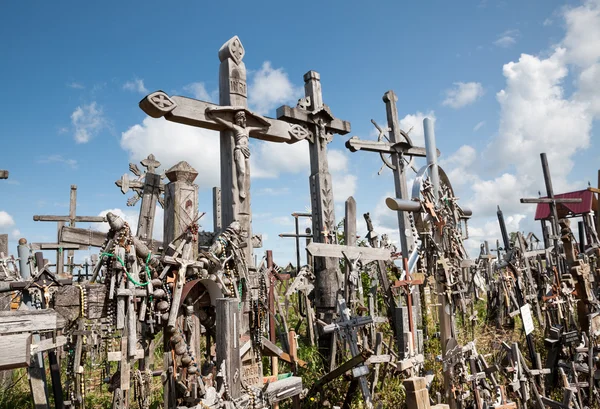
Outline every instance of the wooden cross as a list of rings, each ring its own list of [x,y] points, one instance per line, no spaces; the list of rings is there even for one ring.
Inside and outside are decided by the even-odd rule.
[[[58,232],[57,243],[32,243],[32,249],[48,250],[52,249],[57,251],[56,260],[56,273],[61,275],[64,271],[64,263],[63,250],[68,248],[68,259],[70,264],[72,264],[72,259],[74,254],[74,250],[85,248],[75,244],[70,244],[61,242],[61,234],[62,228],[67,221],[70,227],[75,227],[77,222],[90,222],[97,223],[106,221],[106,217],[102,216],[76,216],[77,185],[71,185],[70,196],[69,216],[36,215],[32,216],[34,221],[49,221],[58,223]]]
[[[557,209],[557,204],[562,203],[580,203],[582,198],[555,198],[553,190],[551,177],[545,152],[540,154],[545,185],[547,194],[547,198],[521,198],[520,203],[547,203],[550,208],[550,212],[552,216],[551,224],[552,230],[552,237],[555,248],[558,248],[560,230]],[[545,228],[545,221],[542,221],[542,227]],[[562,268],[559,262],[559,268]]]
[[[371,317],[351,317],[349,308],[347,307],[344,298],[338,299],[338,305],[340,320],[336,323],[327,325],[323,327],[323,332],[327,334],[338,330],[342,338],[346,340],[349,346],[352,357],[358,356],[361,352],[358,347],[357,327],[368,325],[374,321]],[[356,366],[352,371],[354,378],[359,378],[358,382],[367,408],[372,408],[371,392],[369,388],[366,376],[369,372],[367,365]]]
[[[366,141],[354,136],[346,142],[346,146],[352,153],[361,150],[379,153],[385,165],[393,170],[396,197],[400,199],[409,199],[406,181],[405,168],[405,160],[412,168],[413,157],[426,157],[425,148],[414,146],[407,132],[400,129],[396,104],[398,99],[394,91],[390,90],[384,94],[383,98],[386,108],[388,128],[382,129],[375,121],[371,121],[379,132],[378,141]],[[407,212],[397,211],[402,257],[407,259],[414,246],[413,234]]]
[[[244,249],[247,264],[253,267],[250,198],[250,179],[248,137],[274,142],[294,143],[308,137],[309,131],[300,125],[256,115],[247,109],[246,67],[242,60],[246,52],[238,37],[234,36],[222,46],[219,52],[220,65],[219,80],[220,105],[180,96],[170,96],[162,91],[152,92],[140,102],[140,108],[149,115],[156,118],[163,117],[168,120],[196,127],[220,131],[221,169],[221,191],[222,213],[220,226],[228,226],[235,220],[241,223],[242,230],[247,232],[247,245]]]
[[[8,179],[9,175],[9,171],[7,170],[0,170],[0,179]]]
[[[283,233],[279,234],[279,237],[284,238],[295,238],[296,250],[296,274],[299,274],[301,264],[300,259],[300,238],[307,238],[312,237],[312,234],[305,233],[301,234],[299,231],[299,217],[310,217],[313,215],[310,213],[293,212],[292,216],[295,220],[295,233]]]
[[[135,163],[129,163],[129,169],[137,178],[131,181],[127,173],[123,174],[120,180],[116,181],[115,184],[120,187],[123,194],[125,194],[131,189],[136,194],[127,200],[127,206],[134,206],[141,199],[142,201],[139,215],[137,232],[136,236],[145,241],[152,241],[152,234],[153,230],[156,205],[157,200],[161,207],[164,207],[164,184],[161,180],[166,176],[157,174],[155,171],[161,164],[156,160],[154,155],[151,154],[139,163],[148,170],[142,173]]]

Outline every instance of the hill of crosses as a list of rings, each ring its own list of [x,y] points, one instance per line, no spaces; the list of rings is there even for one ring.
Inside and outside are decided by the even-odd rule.
[[[273,119],[249,111],[243,45],[236,35],[219,49],[219,104],[155,91],[144,97],[138,105],[148,116],[219,132],[221,185],[213,189],[214,232],[200,231],[197,171],[185,161],[160,171],[160,151],[129,167],[129,173],[114,176],[122,193],[134,193],[126,204],[139,207],[138,226],[130,225],[118,215],[84,216],[76,214],[77,186],[71,186],[69,215],[32,215],[35,222],[56,223],[59,232],[55,243],[32,243],[21,237],[16,249],[8,248],[8,235],[0,235],[0,402],[14,402],[6,407],[65,408],[365,408],[582,409],[600,406],[600,306],[598,302],[600,273],[598,188],[587,187],[571,192],[554,192],[546,155],[540,151],[540,173],[547,189],[541,197],[520,199],[524,206],[536,206],[535,219],[541,223],[541,235],[508,232],[500,207],[497,213],[501,235],[495,243],[481,242],[479,254],[468,254],[464,245],[472,212],[455,197],[450,178],[439,165],[432,120],[424,119],[425,146],[415,146],[399,123],[394,91],[383,94],[387,124],[374,124],[379,133],[378,139],[347,138],[346,147],[354,156],[379,154],[385,167],[393,173],[395,195],[385,200],[389,213],[396,213],[400,239],[396,244],[374,230],[369,214],[357,215],[355,199],[347,198],[344,215],[335,215],[332,180],[328,167],[327,146],[334,137],[350,133],[350,122],[337,117],[323,99],[319,72],[309,71],[304,76],[304,94],[295,107],[281,106]],[[252,223],[250,173],[250,137],[271,143],[309,144],[311,209],[293,213],[296,231],[282,236],[295,239],[297,257],[286,266],[276,265],[271,250],[262,250],[262,237]],[[157,204],[164,208],[162,243],[152,237]],[[76,252],[93,249],[90,262],[75,264]],[[105,222],[110,228],[107,234],[77,224]],[[357,231],[357,218],[365,218],[367,231]],[[424,158],[426,165],[418,169],[413,158]],[[310,222],[311,228],[299,230],[299,220]],[[56,253],[56,263],[48,262],[48,252]],[[9,169],[0,174],[9,179]]]

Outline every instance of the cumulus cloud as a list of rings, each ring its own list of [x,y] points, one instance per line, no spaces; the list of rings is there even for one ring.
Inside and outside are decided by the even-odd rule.
[[[104,128],[108,125],[103,113],[102,107],[98,106],[96,102],[92,102],[91,104],[85,104],[77,107],[71,115],[71,120],[74,131],[74,138],[77,143],[87,143]]]
[[[126,90],[142,94],[148,94],[148,91],[144,84],[144,80],[136,78],[134,80],[128,81],[123,84],[123,89]]]
[[[262,66],[261,69],[251,75],[251,81],[249,84],[249,104],[251,108],[258,113],[264,115],[284,104],[295,103],[299,98],[303,96],[303,87],[297,87],[290,81],[286,72],[281,68],[274,69],[269,61],[265,61]]]
[[[5,211],[0,211],[0,228],[7,228],[15,225],[14,219],[13,218],[10,214]]]
[[[484,94],[484,90],[482,84],[477,82],[470,82],[466,83],[462,82],[455,82],[453,88],[446,90],[446,99],[441,103],[445,106],[450,106],[451,108],[458,109],[473,103]]]
[[[155,119],[146,117],[141,124],[136,124],[121,134],[120,146],[129,153],[129,157],[132,162],[137,162],[145,158],[151,153],[155,154],[157,160],[161,162],[163,169],[167,169],[180,161],[185,160],[201,174],[194,182],[201,187],[211,187],[220,185],[220,160],[219,133],[217,132],[174,123],[163,119]]]
[[[517,43],[517,39],[520,34],[519,30],[514,29],[510,29],[500,34],[494,42],[495,45],[500,47],[507,48]]]
[[[184,91],[191,93],[192,97],[195,99],[211,102],[215,102],[218,98],[218,93],[217,95],[211,94],[207,91],[204,82],[195,82],[187,85],[183,87]]]
[[[435,125],[436,118],[434,112],[432,111],[425,113],[419,111],[414,114],[408,114],[403,118],[399,120],[399,124],[401,129],[408,133],[414,145],[419,146],[424,146],[424,135],[423,120],[428,117],[433,123]]]

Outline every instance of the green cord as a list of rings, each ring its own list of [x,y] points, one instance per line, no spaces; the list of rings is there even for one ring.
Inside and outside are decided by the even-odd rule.
[[[148,285],[149,281],[145,283],[140,283],[135,280],[129,273],[126,269],[124,261],[118,256],[115,255],[111,253],[102,252],[104,253],[101,253],[100,257],[106,256],[111,257],[115,257],[119,262],[125,269],[125,272],[129,280],[136,285],[139,286],[143,287]],[[148,268],[147,265],[146,268]]]

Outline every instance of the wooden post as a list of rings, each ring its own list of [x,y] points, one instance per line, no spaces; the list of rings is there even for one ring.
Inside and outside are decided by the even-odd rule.
[[[355,246],[357,241],[356,214],[356,200],[351,196],[346,200],[345,205],[344,234],[345,245],[350,246]],[[349,289],[349,277],[351,269],[350,263],[346,259],[345,268],[345,300],[351,300],[351,295]]]
[[[216,236],[222,231],[222,218],[221,195],[221,189],[218,187],[213,187],[213,231]]]
[[[406,401],[408,409],[430,409],[429,397],[429,393],[426,387],[426,379],[423,377],[413,377],[413,378],[404,379],[403,384],[406,391]]]
[[[217,371],[223,370],[224,379],[219,378],[219,388],[225,380],[229,393],[229,399],[235,399],[241,396],[241,364],[239,338],[240,340],[240,316],[239,299],[220,298],[216,300],[216,327],[218,330],[216,336]]]

